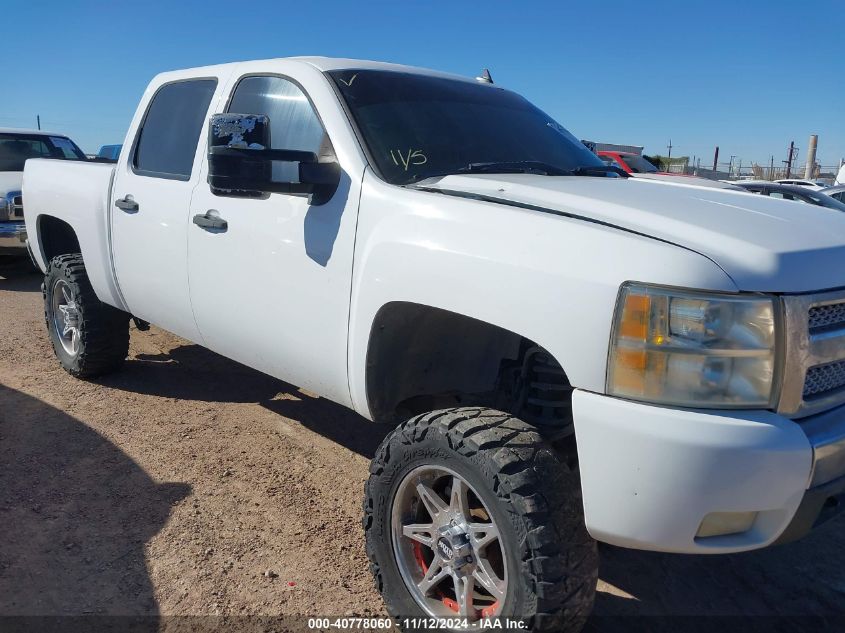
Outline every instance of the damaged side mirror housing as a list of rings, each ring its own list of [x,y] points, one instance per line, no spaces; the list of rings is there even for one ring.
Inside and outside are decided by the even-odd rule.
[[[319,162],[316,153],[294,150],[271,149],[270,124],[269,117],[264,115],[226,113],[213,115],[210,119],[208,145],[208,181],[214,195],[237,197],[263,197],[270,193],[280,193],[311,196],[311,204],[321,204],[329,200],[337,188],[340,178],[340,168],[338,162]]]

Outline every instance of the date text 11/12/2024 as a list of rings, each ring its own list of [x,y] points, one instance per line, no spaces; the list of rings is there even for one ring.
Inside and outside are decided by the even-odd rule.
[[[308,618],[308,629],[312,631],[327,631],[338,630],[342,631],[365,630],[392,630],[397,626],[404,630],[451,630],[467,628],[471,624],[480,625],[481,630],[503,630],[518,631],[527,629],[527,623],[520,619],[492,617],[473,622],[468,619],[459,617],[451,618],[402,618],[398,619],[384,618],[366,618],[345,617],[341,618]]]

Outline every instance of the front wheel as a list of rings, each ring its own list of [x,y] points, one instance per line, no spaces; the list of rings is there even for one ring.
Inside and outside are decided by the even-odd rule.
[[[81,254],[70,254],[55,257],[50,261],[42,288],[45,310],[45,319],[49,337],[62,367],[73,376],[83,378],[95,377],[115,370],[122,365],[128,353],[129,339],[129,314],[100,301],[91,286]]]
[[[522,621],[532,631],[576,631],[582,626],[592,607],[597,579],[597,549],[585,528],[577,473],[567,467],[533,427],[505,413],[483,408],[462,408],[425,414],[407,421],[385,439],[373,461],[364,503],[367,550],[375,580],[389,611],[407,629],[422,628],[428,617],[455,624],[455,628],[481,628],[485,622],[508,618]]]

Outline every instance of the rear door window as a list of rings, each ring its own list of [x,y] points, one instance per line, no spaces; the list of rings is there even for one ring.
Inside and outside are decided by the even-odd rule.
[[[217,83],[216,79],[197,79],[172,83],[162,86],[154,95],[137,136],[132,165],[135,171],[141,175],[189,181],[200,136]]]

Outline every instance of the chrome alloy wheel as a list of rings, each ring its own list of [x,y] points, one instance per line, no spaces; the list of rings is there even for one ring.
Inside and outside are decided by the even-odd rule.
[[[76,356],[79,352],[80,338],[80,316],[73,289],[64,279],[58,279],[53,286],[51,306],[52,310],[52,324],[60,342],[67,353],[72,356]]]
[[[465,618],[471,623],[479,619],[496,617],[501,613],[507,591],[507,565],[498,527],[479,496],[460,475],[447,468],[431,466],[421,466],[408,473],[398,486],[391,513],[391,529],[393,549],[402,578],[413,598],[430,617]]]

